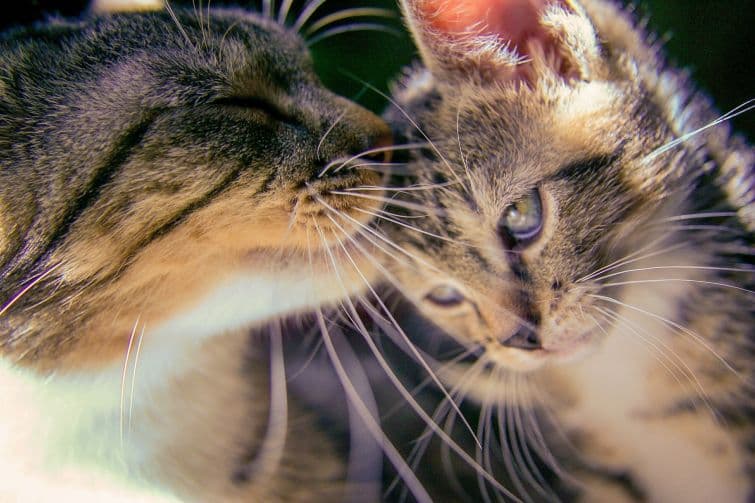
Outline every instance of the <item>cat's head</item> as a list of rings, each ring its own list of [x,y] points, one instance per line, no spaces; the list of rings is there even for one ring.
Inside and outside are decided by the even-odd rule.
[[[330,276],[331,261],[322,244],[333,247],[334,260],[345,260],[335,236],[344,241],[357,227],[339,213],[363,224],[369,219],[357,206],[370,210],[372,202],[332,193],[379,182],[382,178],[367,166],[383,154],[363,155],[358,169],[341,168],[341,162],[391,141],[386,123],[359,106],[326,90],[316,77],[306,45],[297,34],[267,19],[239,10],[211,9],[200,17],[193,10],[117,15],[74,21],[56,20],[2,34],[0,64],[0,343],[4,352],[33,361],[55,359],[74,352],[91,359],[121,353],[137,318],[156,327],[177,310],[187,308],[221,282],[245,272],[263,271],[273,278],[278,270],[301,278],[302,286]],[[324,299],[344,296],[338,285],[322,286]]]
[[[684,265],[695,250],[670,250],[678,241],[672,217],[693,210],[685,199],[699,179],[705,156],[723,165],[716,151],[702,147],[704,141],[723,142],[724,136],[692,137],[688,143],[666,152],[657,150],[674,139],[701,126],[711,116],[703,99],[690,100],[678,75],[665,69],[656,48],[649,46],[624,12],[606,1],[527,0],[442,1],[408,0],[401,2],[426,66],[412,71],[396,94],[400,106],[388,112],[391,120],[403,136],[431,143],[411,164],[420,184],[402,197],[409,214],[395,230],[395,240],[408,254],[392,268],[399,287],[425,315],[466,347],[477,346],[476,355],[502,368],[527,371],[577,355],[604,337],[617,305],[600,297],[626,301],[620,278],[609,276],[619,266],[641,268],[655,251],[653,266]],[[662,299],[683,282],[658,285],[655,295]],[[745,173],[750,159],[728,159]],[[675,275],[675,271],[665,270],[664,279]]]

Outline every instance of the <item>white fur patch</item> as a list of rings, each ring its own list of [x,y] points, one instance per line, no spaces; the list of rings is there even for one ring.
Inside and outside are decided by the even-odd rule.
[[[619,313],[629,320],[633,329],[621,327],[613,329],[597,352],[578,363],[567,366],[563,375],[569,377],[580,398],[577,406],[563,419],[577,430],[588,432],[606,452],[605,461],[618,463],[614,468],[627,469],[653,501],[717,502],[719,501],[747,501],[747,482],[737,467],[743,466],[736,444],[706,410],[667,417],[655,416],[671,404],[677,392],[650,378],[664,371],[659,360],[662,356],[651,344],[668,352],[674,341],[691,335],[675,333],[658,320],[634,310],[623,308]],[[671,281],[656,287],[644,285],[629,289],[623,299],[626,303],[659,316],[672,319],[676,316],[677,300],[685,297],[689,285]],[[712,455],[714,449],[722,449],[726,454]],[[691,340],[684,343],[696,344]]]
[[[312,308],[344,298],[344,287],[329,275],[302,274],[301,270],[292,268],[282,272],[239,275],[218,287],[197,304],[154,327],[146,320],[139,320],[134,327],[134,338],[125,372],[121,363],[98,372],[58,375],[44,378],[0,360],[0,400],[6,411],[0,418],[0,501],[124,501],[167,502],[175,499],[138,479],[139,470],[151,456],[151,449],[160,433],[149,425],[149,416],[160,413],[159,397],[167,382],[190,368],[199,345],[211,336],[257,324],[289,313]],[[129,424],[132,407],[134,416],[143,422],[138,432],[131,436]],[[139,346],[138,373],[133,373]]]

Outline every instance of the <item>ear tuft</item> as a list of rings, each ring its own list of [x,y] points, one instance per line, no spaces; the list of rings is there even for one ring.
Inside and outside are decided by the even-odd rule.
[[[583,76],[589,66],[586,60],[598,53],[597,38],[591,24],[573,0],[402,0],[404,10],[426,64],[433,71],[442,71],[451,76],[476,77],[484,81],[509,81],[533,83],[544,71],[567,80]]]

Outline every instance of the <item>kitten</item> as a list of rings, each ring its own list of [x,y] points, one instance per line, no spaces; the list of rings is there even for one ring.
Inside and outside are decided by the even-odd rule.
[[[753,150],[723,123],[707,99],[679,72],[666,64],[660,50],[620,7],[607,0],[503,0],[463,1],[401,0],[425,66],[409,69],[388,116],[400,137],[429,144],[411,159],[411,170],[420,182],[396,201],[390,232],[405,254],[392,265],[390,278],[427,319],[454,339],[435,333],[409,332],[416,342],[437,357],[437,373],[449,388],[484,405],[479,439],[498,436],[511,490],[524,500],[559,499],[572,494],[589,501],[747,501],[752,498],[755,469],[753,415],[755,396],[752,242],[755,220]],[[562,477],[563,486],[552,490],[536,471],[547,468]],[[490,411],[497,409],[501,423],[496,433]],[[517,439],[526,438],[530,446],[525,458]],[[529,422],[535,412],[540,423]]]
[[[261,344],[248,346],[247,327],[332,302],[362,288],[374,271],[366,260],[359,273],[335,278],[328,267],[347,259],[331,239],[334,210],[364,224],[370,217],[352,208],[374,206],[330,191],[378,185],[382,177],[365,165],[378,159],[391,134],[382,119],[326,90],[318,81],[303,39],[271,20],[239,10],[170,11],[53,21],[3,33],[0,41],[0,399],[7,408],[0,425],[0,499],[96,498],[220,501],[310,501],[336,498],[344,488],[344,466],[334,447],[309,421],[296,421],[296,441],[286,443],[286,397],[278,394],[280,342],[273,324],[271,375],[268,379],[268,350]],[[360,156],[362,169],[336,169],[340,161]],[[289,414],[301,414],[299,405],[291,402]]]

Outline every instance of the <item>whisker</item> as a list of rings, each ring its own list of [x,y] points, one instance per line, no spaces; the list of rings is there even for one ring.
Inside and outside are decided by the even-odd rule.
[[[604,283],[603,286],[620,286],[636,284],[648,284],[657,283],[676,282],[700,284],[723,287],[732,289],[750,294],[755,294],[755,291],[740,287],[730,284],[719,282],[679,278],[669,278],[665,279],[650,279],[616,282]]]
[[[412,493],[419,502],[432,503],[432,499],[385,434],[351,382],[342,364],[336,351],[321,310],[317,309],[316,314],[318,323],[320,327],[324,345],[340,381],[350,401],[377,443],[382,446],[383,450]]]
[[[140,316],[138,316],[130,334],[122,372],[121,381],[119,416],[119,429],[120,445],[123,450],[124,447],[124,427],[125,405],[126,378],[129,365],[130,355],[134,339],[140,319]]]
[[[664,324],[690,336],[714,356],[729,370],[738,377],[744,380],[743,376],[717,352],[698,334],[664,317],[629,304],[617,300],[611,297],[602,295],[588,294],[589,296],[603,301],[622,306],[639,313],[644,314],[663,323]]]
[[[750,99],[736,107],[717,119],[691,132],[687,133],[676,139],[658,148],[646,156],[643,160],[649,161],[685,142],[708,129],[755,109],[755,99]]]
[[[335,35],[360,31],[368,31],[386,33],[400,39],[401,32],[394,28],[380,24],[370,23],[353,23],[351,24],[338,26],[324,31],[319,34],[312,37],[307,40],[307,46],[311,47],[320,42]]]
[[[366,194],[362,194],[355,192],[349,192],[334,190],[329,192],[330,194],[347,196],[352,197],[356,197],[369,200],[386,203],[411,210],[422,211],[430,211],[435,215],[443,215],[442,210],[433,208],[428,206],[424,206],[404,201],[396,200],[391,198]]]
[[[385,374],[402,397],[411,405],[413,409],[427,425],[431,427],[439,437],[471,467],[482,474],[492,485],[511,497],[519,501],[511,494],[490,474],[481,467],[449,436],[435,423],[427,413],[413,398],[392,369],[371,338],[367,329],[363,324],[352,301],[347,294],[345,302],[358,325],[359,331]],[[345,293],[347,292],[336,263],[335,258],[330,248],[326,247],[325,250],[332,262],[335,274]],[[316,228],[320,234],[323,243],[327,242],[320,228],[316,224]],[[318,323],[322,320],[322,314],[319,310]],[[326,338],[326,348],[330,343]],[[323,320],[320,328],[325,325]],[[403,467],[409,468],[404,462]],[[370,416],[369,420],[374,421]]]
[[[265,435],[254,459],[241,469],[238,475],[246,479],[268,477],[278,469],[283,458],[288,430],[288,403],[285,364],[283,351],[282,328],[279,320],[271,324],[269,337],[270,351],[270,389],[268,421]]]
[[[169,15],[176,25],[179,31],[189,46],[189,47],[193,48],[196,53],[197,50],[196,46],[192,42],[190,38],[182,25],[179,20],[170,4],[170,0],[166,0],[165,3],[166,9]]]
[[[661,249],[646,253],[647,250],[651,249],[665,239],[665,237],[656,240],[638,250],[619,259],[612,263],[602,267],[582,277],[575,281],[577,283],[584,282],[604,273],[629,264],[645,260],[668,253],[687,246],[686,243],[677,243]]]
[[[716,271],[734,272],[751,273],[755,273],[755,269],[737,268],[706,266],[693,266],[655,266],[625,270],[596,277],[590,278],[594,281],[598,281],[617,276],[629,273],[653,271],[654,270],[693,270]]]
[[[660,220],[660,222],[674,222],[687,220],[700,219],[720,218],[735,217],[738,215],[736,212],[708,212],[706,213],[695,213],[691,214],[677,215],[670,217],[665,218]]]
[[[388,318],[393,326],[398,332],[406,343],[415,359],[419,363],[432,379],[441,391],[452,403],[452,407],[458,410],[458,406],[453,401],[445,387],[437,377],[429,365],[416,348],[411,342],[409,337],[400,326],[393,316],[391,312],[381,298],[367,279],[363,274],[341,240],[337,238],[340,246],[348,259],[351,263]],[[328,218],[346,235],[345,230],[328,214]],[[479,440],[475,437],[471,427],[466,423],[470,432],[473,436],[476,443],[479,445]],[[370,307],[366,306],[368,311]]]
[[[390,217],[374,212],[356,207],[353,210],[366,214],[394,223],[400,226],[431,237],[463,246],[473,246],[466,243],[433,233],[417,227],[415,227]]]
[[[29,284],[24,287],[3,305],[0,311],[0,317],[4,314],[17,302],[35,286],[41,282],[61,266],[63,263],[58,263],[32,280]]]
[[[129,399],[128,428],[129,434],[132,430],[132,422],[136,379],[137,371],[141,349],[146,328],[146,323],[142,325],[142,328],[138,340],[134,359],[131,383]]]
[[[341,10],[332,14],[324,16],[320,19],[308,27],[304,32],[305,37],[313,34],[319,30],[339,21],[346,19],[360,17],[370,17],[393,18],[397,17],[394,11],[388,9],[363,7],[364,8],[352,8]]]
[[[340,164],[342,167],[350,163],[363,157],[376,154],[415,149],[419,148],[423,148],[427,146],[425,143],[408,143],[410,144],[396,145],[391,145],[372,148],[345,159],[337,159],[332,161],[325,166],[318,175],[318,178],[322,178],[332,167]]]
[[[304,9],[302,9],[301,13],[292,26],[292,29],[297,32],[300,32],[302,27],[304,26],[311,17],[322,5],[326,0],[315,0],[309,2]]]
[[[281,7],[278,13],[277,20],[278,24],[285,25],[287,18],[293,3],[293,0],[283,0]]]
[[[318,202],[331,211],[355,224],[387,244],[388,245],[410,258],[436,271],[440,271],[436,267],[419,257],[406,250],[386,237],[382,235],[374,229],[362,223],[346,214],[340,213],[331,206],[325,201],[318,197]]]
[[[398,104],[393,98],[369,83],[349,72],[344,72],[346,75],[359,82],[388,101],[400,111],[425,140],[447,167],[451,173],[466,191],[466,187],[447,159],[419,126],[415,120],[407,113],[405,109]]]
[[[324,142],[327,137],[334,129],[338,124],[345,116],[348,110],[344,110],[331,125],[326,131],[320,140],[317,147],[316,152],[316,156],[319,160],[321,157],[320,151]],[[317,176],[320,177],[320,175]]]
[[[535,462],[529,445],[527,431],[524,424],[522,406],[523,400],[519,397],[522,393],[521,386],[521,382],[525,376],[514,376],[513,383],[513,393],[516,397],[515,402],[517,405],[513,409],[515,431],[518,432],[519,443],[524,465],[532,486],[540,495],[547,499],[557,499],[555,494],[552,490]]]

